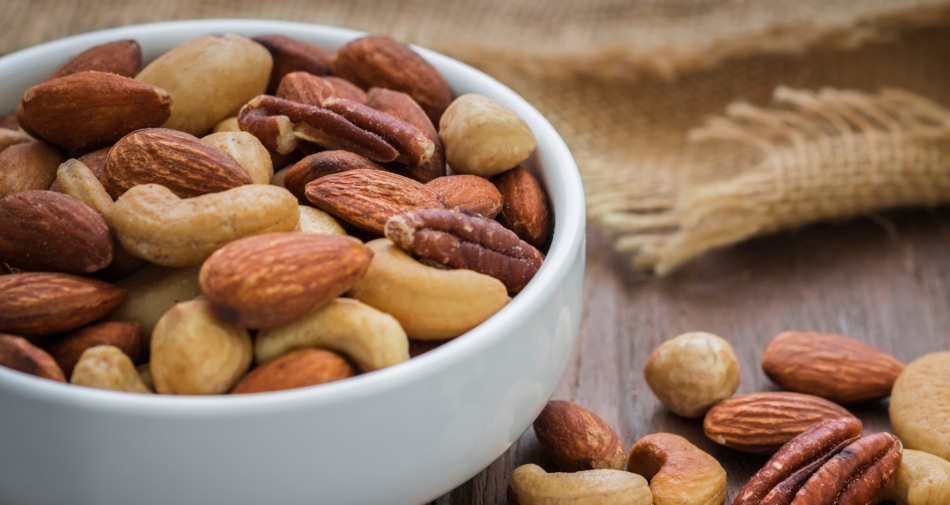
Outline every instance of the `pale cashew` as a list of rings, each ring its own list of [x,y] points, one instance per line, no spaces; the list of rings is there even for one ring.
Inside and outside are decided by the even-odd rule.
[[[688,332],[664,342],[654,350],[648,359],[644,369],[644,376],[649,387],[664,405],[678,415],[689,418],[701,417],[716,403],[732,396],[739,386],[740,376],[740,364],[735,352],[727,341],[714,334],[702,332]]]
[[[155,184],[143,184],[131,188],[116,200],[105,217],[120,243],[133,255],[163,266],[178,267],[197,265],[203,261],[213,252],[227,243],[242,237],[269,232],[294,230],[299,221],[298,201],[287,189],[270,185],[254,184],[244,185],[220,192],[182,199],[163,186]]]
[[[154,391],[155,389],[153,377],[152,377],[149,363],[142,363],[136,367],[137,372],[141,380],[150,391]]]
[[[23,131],[4,128],[0,128],[0,151],[1,151],[13,145],[34,141],[35,139]]]
[[[155,325],[165,312],[177,303],[194,299],[202,294],[198,279],[199,266],[179,268],[170,268],[149,264],[127,277],[116,282],[117,286],[126,290],[127,294],[126,299],[109,317],[114,320],[137,322],[141,327],[144,335],[148,337],[154,329]]]
[[[720,505],[725,501],[727,486],[727,477],[725,471],[716,459],[679,435],[667,433],[655,433],[641,438],[631,448],[627,465],[629,471],[642,475],[650,481],[650,487],[655,505]]]
[[[320,209],[306,205],[299,206],[300,218],[297,230],[308,233],[334,235],[343,235],[347,234],[345,230],[332,215]]]
[[[305,347],[316,347],[336,351],[348,357],[360,370],[365,372],[379,369],[409,360],[408,338],[396,319],[389,315],[359,301],[340,297],[308,315],[290,324],[259,331],[254,342],[255,360],[259,365],[294,349]]]
[[[112,199],[99,180],[88,166],[78,159],[70,158],[58,166],[56,176],[56,182],[62,192],[81,201],[104,216],[108,213],[113,203]]]
[[[141,379],[135,366],[129,357],[117,347],[109,345],[100,345],[88,348],[81,355],[73,370],[70,380],[70,384],[102,389],[136,393],[153,393]]]
[[[606,469],[587,470],[570,473],[547,473],[539,466],[532,464],[526,464],[516,468],[509,477],[509,493],[515,496],[519,505],[650,505],[654,502],[646,480],[640,475],[622,470]]]
[[[189,394],[193,395],[222,394],[230,390],[250,367],[253,357],[252,340],[249,332],[245,327],[225,324],[214,316],[208,303],[203,300],[193,300],[176,304],[159,319],[152,334],[150,369],[157,393],[168,394]]]
[[[200,138],[203,143],[219,148],[229,154],[250,176],[252,183],[259,184],[269,184],[273,177],[274,173],[273,163],[269,152],[255,136],[247,132],[241,131],[223,131],[210,134]]]
[[[506,305],[510,299],[503,283],[495,278],[466,269],[443,269],[422,264],[397,247],[389,239],[376,239],[365,244],[374,251],[374,256],[366,273],[350,290],[349,295],[395,317],[411,339],[428,340],[443,340],[456,337],[480,324]]]
[[[938,456],[923,451],[903,448],[901,465],[894,476],[888,483],[881,499],[892,500],[899,505],[945,505],[950,503],[950,462]]]

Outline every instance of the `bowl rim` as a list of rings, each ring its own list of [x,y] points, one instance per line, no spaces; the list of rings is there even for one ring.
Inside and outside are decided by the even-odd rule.
[[[223,414],[262,408],[272,411],[293,410],[295,405],[356,400],[403,386],[450,367],[482,349],[497,345],[505,336],[504,328],[518,326],[539,309],[545,294],[557,289],[567,275],[571,261],[585,245],[586,210],[582,182],[577,165],[567,144],[553,126],[537,109],[509,87],[470,65],[430,49],[410,44],[424,58],[442,71],[464,75],[466,88],[489,88],[493,98],[513,110],[526,121],[539,141],[533,160],[550,166],[554,169],[539,175],[550,197],[554,216],[553,236],[544,262],[532,281],[500,311],[468,332],[405,362],[336,382],[297,389],[244,395],[201,395],[193,396],[136,394],[82,387],[45,380],[0,366],[0,385],[50,402],[97,410],[132,411],[143,414],[192,416],[210,413]],[[56,39],[0,56],[0,69],[10,66],[29,65],[58,51],[68,56],[96,44],[122,38],[134,38],[143,42],[143,54],[147,62],[151,57],[147,41],[162,37],[185,41],[203,34],[231,32],[249,36],[274,32],[290,36],[309,35],[338,40],[339,44],[370,33],[342,27],[293,21],[217,18],[154,22],[102,29]],[[555,202],[551,194],[559,191],[565,196]]]

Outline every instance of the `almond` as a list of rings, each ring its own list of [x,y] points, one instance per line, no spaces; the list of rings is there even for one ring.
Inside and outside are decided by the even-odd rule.
[[[820,396],[838,403],[853,403],[888,396],[895,381],[904,367],[903,363],[895,357],[879,349],[856,339],[834,334],[813,332],[784,332],[773,337],[764,350],[761,360],[762,369],[769,378],[787,390]]]
[[[317,76],[327,75],[331,72],[330,63],[332,59],[332,55],[322,48],[301,40],[277,34],[266,34],[253,37],[252,40],[264,46],[272,56],[273,64],[268,86],[268,93],[273,94],[277,89],[283,77],[288,74],[297,71],[301,71]]]
[[[317,385],[340,380],[354,376],[356,372],[352,365],[341,355],[329,350],[314,348],[301,348],[289,352],[257,367],[244,376],[232,390],[231,394],[241,394],[274,391]]]
[[[9,146],[0,152],[0,198],[25,190],[42,190],[49,189],[56,178],[58,166],[67,159],[61,150],[49,143],[40,141],[29,141]]]
[[[548,402],[534,423],[533,428],[545,453],[562,471],[569,472],[596,469],[608,469],[623,470],[626,463],[626,453],[620,438],[610,426],[595,414],[571,402],[554,400]]]
[[[133,363],[138,363],[145,349],[145,341],[141,327],[138,323],[127,321],[105,321],[80,328],[58,338],[49,344],[45,346],[50,355],[55,359],[67,377],[71,376],[73,369],[85,350],[100,345],[108,345],[117,348],[127,355]]]
[[[357,169],[324,176],[312,181],[306,185],[305,194],[309,201],[326,212],[363,230],[382,236],[386,222],[391,217],[413,210],[429,208],[446,208],[437,194],[423,184],[407,177],[385,171],[366,169]]]
[[[276,232],[249,237],[234,241],[218,250],[205,261],[199,273],[200,286],[215,315],[224,322],[231,324],[238,323],[250,328],[267,328],[288,324],[315,310],[349,289],[365,273],[373,253],[356,238],[340,235],[325,235],[291,232]]]
[[[126,39],[106,43],[94,46],[74,56],[49,76],[47,80],[83,71],[93,70],[111,73],[132,78],[142,70],[143,58],[141,47],[137,40]]]
[[[134,132],[124,137],[113,146],[108,155],[103,169],[102,184],[115,199],[133,186],[151,183],[163,185],[182,199],[225,190],[251,183],[251,178],[235,159],[219,148],[205,143],[191,134],[165,128],[149,128]]]
[[[546,245],[551,235],[551,210],[546,194],[537,178],[521,165],[512,169],[492,177],[492,181],[500,192],[504,203],[498,218],[500,222],[513,231],[523,240],[540,249]]]
[[[715,405],[705,415],[703,427],[707,437],[718,444],[748,453],[763,454],[772,453],[792,438],[820,421],[855,416],[839,405],[817,396],[791,392],[760,392],[734,396]]]
[[[63,372],[52,357],[44,350],[34,345],[24,338],[17,336],[5,334],[0,334],[0,365],[14,370],[60,382],[65,382],[65,377]]]
[[[367,36],[350,42],[339,48],[331,65],[334,75],[344,78],[367,90],[373,87],[387,88],[409,94],[425,111],[433,125],[437,125],[442,114],[452,100],[452,93],[447,83],[438,71],[407,44],[385,36]]]
[[[75,198],[49,190],[32,190],[16,193],[0,200],[0,260],[18,268],[29,271],[54,271],[79,274],[95,272],[108,266],[112,262],[113,241],[103,216]]]
[[[309,182],[325,175],[356,169],[363,169],[384,170],[383,166],[364,156],[345,150],[326,150],[309,155],[296,162],[286,171],[282,184],[302,202],[307,202],[305,188]]]
[[[463,207],[490,219],[495,218],[502,208],[503,198],[497,187],[487,179],[476,175],[464,174],[455,174],[436,178],[426,183],[426,186],[433,190],[443,201],[447,208]]]
[[[125,135],[137,129],[162,125],[170,117],[172,100],[168,92],[158,87],[116,74],[87,70],[45,81],[30,88],[23,95],[21,101],[22,112],[17,116],[25,130],[44,140],[68,150],[90,150],[110,145]]]
[[[110,313],[124,300],[126,294],[124,290],[106,282],[64,273],[24,272],[0,276],[0,332],[7,332],[28,337],[53,334],[72,330],[94,321]]]

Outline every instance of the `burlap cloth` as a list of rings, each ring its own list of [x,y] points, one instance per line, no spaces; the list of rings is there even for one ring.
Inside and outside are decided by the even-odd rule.
[[[225,17],[280,19],[336,25],[389,35],[438,50],[480,68],[511,86],[538,107],[562,134],[576,158],[585,185],[590,223],[615,234],[618,251],[627,251],[637,266],[663,273],[709,249],[772,231],[896,206],[950,204],[950,0],[419,0],[397,1],[349,0],[224,0],[102,1],[6,0],[0,20],[0,54],[55,38],[100,28],[162,20]]]

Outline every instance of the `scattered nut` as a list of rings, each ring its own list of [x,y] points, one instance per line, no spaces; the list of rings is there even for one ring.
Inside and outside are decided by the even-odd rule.
[[[538,466],[531,463],[517,467],[510,475],[507,494],[509,502],[513,505],[650,505],[654,503],[652,495],[646,480],[641,476],[627,471],[608,469],[599,469],[582,471],[571,473],[548,473]]]
[[[565,401],[553,400],[548,402],[533,424],[534,431],[545,453],[563,471],[571,472],[604,468],[623,470],[627,459],[626,452],[620,438],[610,426],[595,414],[571,402]]]
[[[908,448],[925,451],[945,459],[950,459],[950,376],[950,351],[941,351],[927,354],[916,359],[907,365],[895,381],[891,394],[889,409],[889,416],[894,432]]]
[[[136,393],[153,393],[142,380],[135,366],[129,356],[119,348],[109,345],[98,345],[86,349],[79,358],[71,375],[70,383],[77,385],[95,388]]]
[[[473,174],[485,177],[491,177],[516,167],[527,159],[537,146],[535,137],[525,122],[511,110],[485,96],[477,94],[465,94],[455,98],[446,110],[439,123],[439,135],[445,148],[446,160],[448,164],[456,173]]]
[[[655,349],[648,359],[643,371],[647,384],[665,406],[678,415],[689,418],[702,417],[716,403],[732,396],[739,386],[740,378],[740,363],[730,344],[724,339],[714,334],[703,332],[691,332],[682,334],[663,343]]]
[[[772,338],[762,354],[761,367],[768,377],[787,390],[816,395],[843,404],[858,402],[888,396],[894,382],[904,366],[900,360],[889,354],[858,340],[838,335],[814,332],[783,332]]]
[[[900,505],[945,505],[950,503],[950,462],[942,458],[926,452],[912,449],[904,448],[901,463],[896,473],[886,486],[882,498],[893,501]]]
[[[250,367],[253,355],[251,337],[247,329],[241,326],[224,323],[215,317],[209,304],[203,299],[178,303],[166,312],[157,323],[151,337],[150,369],[157,393],[182,395],[223,394],[230,390]]]
[[[648,481],[655,505],[718,505],[724,503],[727,487],[726,472],[715,458],[694,445],[681,436],[669,433],[655,433],[641,438],[630,448],[627,466],[628,471],[644,476]]]
[[[711,408],[704,417],[703,429],[707,437],[719,444],[736,450],[757,454],[771,454],[792,438],[820,421],[855,416],[837,404],[817,396],[791,392],[761,392],[738,395],[722,401]]]
[[[266,363],[294,349],[306,347],[316,347],[336,351],[348,357],[360,371],[366,372],[391,366],[409,359],[408,348],[408,338],[396,319],[388,314],[356,300],[340,297],[329,302],[319,309],[285,326],[269,328],[258,332],[254,342],[255,361],[259,364]]]

